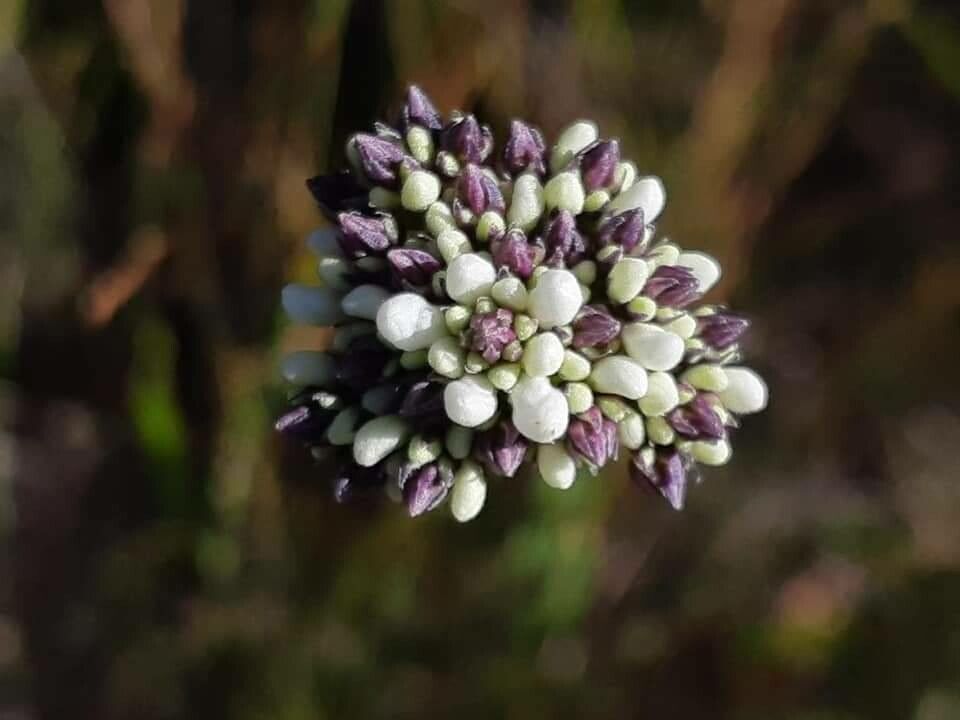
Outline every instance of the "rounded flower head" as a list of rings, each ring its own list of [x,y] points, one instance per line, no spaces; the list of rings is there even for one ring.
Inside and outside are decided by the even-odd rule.
[[[336,327],[330,352],[296,352],[283,361],[283,378],[298,388],[276,429],[308,445],[316,456],[336,460],[335,498],[344,500],[383,486],[414,517],[447,503],[459,522],[476,517],[486,500],[488,478],[515,483],[523,466],[534,467],[550,487],[569,488],[581,470],[592,474],[627,454],[632,478],[656,489],[678,510],[697,465],[722,465],[731,459],[730,435],[740,416],[764,409],[768,390],[759,375],[740,365],[739,341],[750,323],[721,307],[696,305],[721,277],[715,259],[658,239],[654,224],[664,209],[666,193],[659,178],[639,176],[635,164],[621,159],[619,142],[602,138],[593,122],[575,121],[549,146],[538,129],[515,120],[499,149],[490,130],[471,115],[454,112],[446,122],[420,88],[409,88],[398,129],[377,123],[372,133],[357,133],[346,145],[351,170],[311,179],[307,184],[333,228],[314,232],[307,244],[319,255],[320,287],[290,285],[283,291],[283,307],[295,322]]]

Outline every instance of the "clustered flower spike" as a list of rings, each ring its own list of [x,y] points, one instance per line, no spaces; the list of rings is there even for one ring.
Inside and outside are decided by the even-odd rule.
[[[513,120],[505,144],[497,150],[490,130],[471,115],[455,112],[446,123],[420,88],[410,87],[396,128],[377,123],[371,133],[357,133],[347,144],[350,171],[310,179],[307,184],[333,228],[316,231],[307,243],[318,256],[322,286],[289,285],[282,294],[284,309],[295,322],[336,327],[330,352],[296,352],[284,359],[282,373],[298,390],[276,428],[310,447],[316,456],[336,459],[335,498],[343,501],[383,488],[415,517],[448,502],[455,519],[468,521],[483,508],[488,480],[514,478],[524,463],[533,464],[550,487],[569,488],[581,467],[592,473],[627,455],[632,479],[654,488],[679,510],[698,465],[719,466],[731,459],[730,435],[741,415],[758,412],[767,404],[767,387],[756,373],[740,365],[739,341],[750,323],[722,307],[695,304],[719,281],[720,267],[714,259],[657,237],[655,225],[666,203],[663,184],[621,158],[619,142],[600,138],[593,122],[576,121],[548,148],[539,129]]]

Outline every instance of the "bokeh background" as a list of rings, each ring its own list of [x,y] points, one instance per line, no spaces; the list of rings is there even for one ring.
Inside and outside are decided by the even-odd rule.
[[[2,0],[0,18],[0,719],[232,718],[656,718],[736,720],[956,720],[960,715],[960,8],[954,0],[458,0]],[[749,353],[772,387],[772,405],[737,436],[734,461],[694,490],[684,514],[628,484],[622,467],[558,493],[531,477],[496,487],[479,519],[461,528],[443,511],[413,522],[394,506],[335,507],[327,485],[330,471],[274,438],[270,420],[285,399],[275,366],[284,348],[322,345],[325,335],[287,327],[277,307],[282,282],[314,276],[302,238],[321,222],[303,179],[339,164],[346,135],[394,107],[407,81],[420,82],[442,109],[472,108],[501,132],[512,116],[527,117],[550,134],[581,115],[595,118],[645,170],[663,175],[672,196],[661,228],[686,246],[705,249],[723,261],[726,280],[711,294],[756,318]]]

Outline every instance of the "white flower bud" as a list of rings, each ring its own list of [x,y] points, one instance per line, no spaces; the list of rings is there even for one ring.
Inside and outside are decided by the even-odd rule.
[[[457,230],[457,225],[450,207],[440,200],[430,205],[425,214],[425,222],[427,229],[433,236],[437,237],[445,230]]]
[[[496,270],[492,262],[479,254],[467,253],[457,257],[449,264],[446,277],[446,289],[449,296],[458,303],[469,306],[476,302],[480,297],[489,295],[496,278]]]
[[[679,405],[679,395],[675,380],[671,374],[664,372],[651,372],[648,378],[648,389],[646,395],[638,401],[638,406],[646,416],[661,416],[671,411]]]
[[[521,370],[520,365],[516,363],[500,363],[487,371],[487,377],[493,386],[499,390],[506,391],[510,391],[516,384],[520,376]]]
[[[289,317],[295,322],[322,326],[333,325],[343,320],[344,316],[340,303],[340,295],[327,288],[313,287],[300,284],[290,284],[283,288],[281,296],[282,306]]]
[[[512,405],[512,420],[518,431],[530,440],[541,443],[549,443],[563,436],[567,429],[569,418],[569,408],[563,393],[552,385],[548,379],[543,377],[529,377],[523,376],[519,381],[510,395],[510,401]]]
[[[665,189],[659,177],[649,176],[638,180],[612,200],[607,207],[607,212],[616,215],[637,208],[642,210],[645,224],[654,223],[664,208],[666,197]]]
[[[726,373],[723,368],[717,365],[709,364],[699,364],[687,370],[682,376],[682,380],[697,389],[712,392],[720,392],[726,389],[729,385],[729,381]]]
[[[614,185],[620,193],[626,190],[633,185],[637,177],[637,169],[634,163],[630,161],[623,161],[618,164],[615,172]]]
[[[688,251],[680,253],[675,264],[689,268],[698,281],[700,293],[706,293],[717,283],[721,275],[721,268],[719,263],[713,258],[705,253]]]
[[[721,440],[699,441],[695,441],[690,444],[690,453],[696,461],[707,466],[721,466],[727,463],[732,455],[732,449],[730,445],[726,440],[720,439]]]
[[[447,330],[442,310],[426,301],[422,296],[412,293],[401,293],[391,297],[381,305],[376,315],[376,325],[381,336],[387,343],[400,350],[409,352],[428,348],[433,342],[447,334]]]
[[[500,214],[492,210],[488,210],[482,214],[477,222],[476,229],[476,237],[482,242],[487,242],[493,234],[504,231],[506,226],[504,219]]]
[[[636,297],[642,290],[647,280],[649,272],[647,263],[642,259],[631,257],[625,257],[616,263],[612,269],[607,279],[607,294],[612,301],[619,304],[625,304]]]
[[[558,489],[567,489],[572,486],[576,478],[576,463],[564,448],[562,444],[557,444],[543,444],[538,447],[537,456],[537,467],[544,482],[551,487]]]
[[[632,323],[624,326],[621,335],[624,347],[629,355],[644,367],[650,370],[667,371],[673,369],[682,360],[685,350],[684,340],[676,334],[665,331],[657,325],[642,323]]]
[[[297,351],[284,357],[281,364],[281,376],[289,383],[305,386],[309,385],[324,386],[334,377],[334,364],[331,358],[325,352],[309,351]]]
[[[468,309],[459,305],[454,305],[444,310],[444,318],[448,331],[452,334],[457,334],[464,330],[469,324],[473,313]]]
[[[560,378],[569,381],[579,381],[584,380],[588,377],[592,369],[590,361],[582,355],[572,350],[565,350],[564,360],[559,371]]]
[[[466,356],[466,352],[454,337],[447,336],[439,339],[431,344],[428,354],[428,363],[435,372],[447,378],[456,379],[463,375]]]
[[[434,145],[431,132],[425,128],[418,126],[412,126],[408,129],[405,140],[411,155],[422,164],[428,164],[433,157]]]
[[[544,199],[547,210],[551,210],[555,208],[565,209],[575,216],[582,212],[585,198],[584,189],[577,172],[563,172],[556,175],[548,181],[544,188]]]
[[[658,445],[665,446],[672,444],[676,437],[674,430],[663,417],[657,416],[655,417],[648,417],[646,421],[646,434],[651,442]]]
[[[343,258],[343,252],[337,239],[339,233],[338,229],[330,227],[316,230],[309,235],[306,241],[307,246],[310,251],[321,257]]]
[[[470,461],[464,461],[454,476],[454,482],[450,497],[450,510],[455,519],[460,522],[466,522],[474,518],[481,510],[485,502],[487,485],[483,471],[477,464]]]
[[[535,174],[524,174],[517,178],[514,184],[507,220],[509,225],[518,227],[526,232],[535,227],[539,221],[544,211],[544,204],[543,189]]]
[[[353,456],[357,464],[364,467],[370,467],[378,463],[399,447],[408,435],[408,425],[401,417],[391,415],[372,419],[363,425],[357,432],[353,444]]]
[[[674,244],[669,242],[665,242],[649,250],[647,254],[647,259],[652,264],[651,271],[662,266],[675,266],[680,255],[680,248]]]
[[[390,297],[390,293],[380,285],[358,285],[344,297],[341,303],[344,313],[352,317],[371,320],[375,320],[382,304]]]
[[[591,260],[583,260],[570,270],[581,284],[589,286],[595,282],[597,277],[597,264]]]
[[[628,303],[626,307],[631,316],[639,320],[649,320],[655,317],[657,310],[657,304],[651,299],[642,295],[635,298]]]
[[[465,233],[457,229],[447,229],[438,234],[436,242],[438,250],[445,262],[448,265],[457,257],[466,253],[471,253],[473,249]]]
[[[672,332],[685,340],[691,338],[696,331],[697,324],[695,319],[688,313],[681,313],[675,318],[670,320],[661,326],[665,331]]]
[[[648,379],[646,370],[638,363],[631,359],[621,355],[613,355],[602,358],[594,364],[590,377],[591,384],[596,392],[619,395],[626,398],[635,400],[644,396],[648,388]]]
[[[328,441],[333,445],[337,446],[348,445],[354,441],[356,424],[359,419],[359,408],[353,407],[347,407],[336,415],[327,429],[326,433]]]
[[[581,120],[572,124],[561,132],[551,154],[550,165],[554,173],[563,170],[576,154],[597,140],[598,136],[598,128],[592,121]]]
[[[368,198],[368,202],[371,207],[381,210],[391,210],[400,206],[401,202],[401,198],[398,194],[383,187],[377,186],[370,190]]]
[[[590,192],[585,198],[583,206],[583,211],[590,213],[601,210],[610,201],[610,195],[608,191],[600,189]]]
[[[738,414],[749,414],[759,412],[766,407],[768,400],[768,389],[762,378],[751,369],[743,367],[726,367],[724,370],[729,381],[726,389],[718,394],[726,409]]]
[[[530,339],[525,346],[522,358],[523,368],[527,375],[548,377],[556,373],[560,368],[564,359],[564,348],[559,338],[552,332],[538,334]]]
[[[462,460],[468,457],[472,449],[473,433],[471,429],[456,425],[452,425],[447,431],[445,438],[445,445],[450,456],[457,460]]]
[[[618,435],[621,445],[628,450],[636,450],[643,446],[646,437],[644,420],[642,416],[636,413],[631,413],[618,423],[617,427],[618,431]]]
[[[447,416],[454,422],[465,427],[477,427],[493,417],[496,412],[498,404],[496,390],[484,376],[478,375],[471,375],[449,383],[444,390],[444,405]]]
[[[541,327],[545,329],[571,323],[583,304],[580,286],[575,276],[568,271],[559,269],[548,269],[540,275],[536,285],[529,293],[528,309],[530,314],[539,321]]]
[[[491,290],[491,295],[498,305],[508,308],[514,311],[521,312],[527,308],[528,300],[528,292],[526,287],[522,281],[518,278],[510,276],[497,281],[493,286]]]
[[[579,414],[587,411],[594,403],[594,396],[592,390],[586,383],[578,382],[572,382],[563,386],[563,391],[567,399],[570,413],[573,414]]]
[[[401,201],[404,208],[414,212],[426,211],[440,196],[441,187],[439,179],[432,173],[422,170],[414,170],[407,178],[403,185],[401,193]]]
[[[407,448],[407,457],[410,463],[419,468],[438,459],[442,453],[443,447],[442,443],[438,439],[428,440],[420,435],[416,435],[410,439]]]

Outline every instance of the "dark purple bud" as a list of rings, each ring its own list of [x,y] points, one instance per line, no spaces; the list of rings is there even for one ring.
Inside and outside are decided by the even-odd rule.
[[[438,463],[431,463],[408,473],[406,478],[402,482],[402,494],[404,502],[411,517],[416,517],[432,510],[439,506],[446,496],[452,483],[452,473],[442,471]]]
[[[671,426],[678,434],[691,439],[722,439],[725,435],[725,429],[722,419],[715,410],[716,399],[708,393],[699,393],[687,404],[677,408],[668,414],[667,420]]]
[[[485,361],[492,364],[500,360],[504,348],[517,338],[512,326],[513,320],[513,314],[509,309],[501,308],[494,311],[486,313],[477,313],[472,316],[470,323],[470,345],[471,349],[481,354]]]
[[[461,162],[478,164],[483,162],[492,150],[493,142],[492,134],[489,129],[481,126],[473,115],[466,115],[454,120],[442,130],[441,144],[443,149],[455,155]]]
[[[396,275],[405,287],[421,287],[429,285],[433,276],[442,266],[439,260],[426,251],[412,248],[394,248],[387,253],[387,259]]]
[[[338,214],[347,210],[359,210],[368,206],[368,193],[363,187],[359,185],[354,177],[348,172],[340,172],[335,174],[316,176],[306,181],[308,189],[314,197],[325,217],[331,221],[335,221]]]
[[[643,211],[639,209],[633,209],[614,216],[605,221],[599,230],[597,237],[598,247],[604,247],[612,245],[622,247],[625,253],[630,253],[644,240],[645,234]]]
[[[474,446],[474,457],[484,465],[491,474],[509,478],[514,477],[521,465],[524,459],[529,446],[528,440],[520,434],[511,421],[507,420],[502,420],[494,427],[482,433],[476,438]]]
[[[724,350],[735,344],[750,326],[750,322],[745,318],[729,312],[724,309],[718,309],[714,314],[698,318],[698,336],[709,346],[715,350]]]
[[[505,204],[502,194],[496,181],[476,165],[470,164],[465,167],[461,173],[458,183],[458,196],[477,217],[488,210],[493,210],[499,213],[503,214],[505,210]]]
[[[425,380],[413,384],[406,393],[399,411],[400,416],[410,420],[419,428],[431,428],[443,425],[448,422],[445,412],[443,399],[444,385],[440,383]]]
[[[333,485],[334,498],[339,503],[345,503],[367,497],[383,486],[387,479],[382,463],[371,467],[363,467],[353,463],[349,463],[341,468],[337,473]]]
[[[335,375],[337,382],[354,389],[365,390],[383,379],[383,372],[391,357],[391,351],[384,346],[374,334],[366,334],[353,339],[350,343],[345,353],[337,357]]]
[[[690,269],[682,266],[662,266],[657,268],[648,280],[641,294],[656,301],[659,306],[678,308],[684,308],[695,300],[700,297],[698,281]]]
[[[376,184],[391,187],[396,187],[398,179],[397,168],[407,158],[401,147],[394,143],[374,135],[362,133],[354,136],[353,143],[358,154],[363,171],[369,181]]]
[[[610,314],[607,308],[601,305],[589,305],[583,307],[574,321],[573,328],[574,333],[572,343],[575,348],[580,348],[604,346],[613,341],[620,333],[622,327],[620,322]]]
[[[383,220],[376,217],[368,217],[356,212],[349,212],[338,215],[338,221],[341,232],[338,239],[341,247],[347,257],[355,259],[373,254],[381,254],[388,249],[391,243]]]
[[[416,85],[408,86],[406,101],[403,108],[402,117],[404,126],[415,124],[431,130],[439,130],[442,126],[440,115],[427,95]]]
[[[336,412],[321,408],[317,403],[308,402],[296,406],[290,409],[278,418],[275,423],[275,429],[282,434],[309,444],[321,444],[325,442],[324,433]]]
[[[544,241],[547,264],[555,267],[560,266],[572,266],[582,260],[586,253],[586,245],[582,236],[577,229],[575,220],[572,214],[566,210],[559,210],[549,222],[544,234]]]
[[[504,167],[509,173],[516,175],[531,170],[542,176],[545,172],[544,156],[546,147],[544,140],[539,130],[518,120],[512,120],[510,127],[509,136],[505,144],[503,157]]]
[[[613,184],[616,168],[620,160],[619,144],[617,140],[599,141],[583,152],[580,158],[580,166],[582,182],[587,192],[609,187]]]
[[[597,407],[592,407],[570,422],[567,435],[570,447],[577,454],[587,461],[594,471],[600,469],[609,462],[617,458],[619,450],[619,440],[616,424],[604,416]]]
[[[536,248],[529,243],[521,230],[514,228],[492,242],[493,258],[496,268],[505,268],[521,279],[529,278],[534,268],[536,255]]]
[[[656,489],[675,510],[681,510],[684,505],[688,481],[687,467],[681,455],[675,451],[660,451],[649,463],[642,450],[633,455],[629,468],[631,479],[641,486],[649,485]]]

